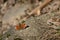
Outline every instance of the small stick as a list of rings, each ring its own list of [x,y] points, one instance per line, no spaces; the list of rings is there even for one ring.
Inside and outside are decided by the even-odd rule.
[[[20,22],[23,20],[25,20],[31,16],[32,15],[34,15],[37,10],[40,10],[52,0],[45,0],[45,2],[41,5],[40,5],[29,13],[29,17],[28,15],[21,19]],[[41,14],[41,13],[40,12],[40,14]]]

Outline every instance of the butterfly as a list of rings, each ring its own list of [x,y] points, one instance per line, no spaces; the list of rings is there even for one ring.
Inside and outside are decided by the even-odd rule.
[[[24,23],[20,24],[19,24],[15,26],[15,28],[16,30],[25,29],[28,27],[30,27]]]

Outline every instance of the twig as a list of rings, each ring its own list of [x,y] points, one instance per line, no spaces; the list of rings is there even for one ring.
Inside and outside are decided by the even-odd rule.
[[[21,19],[20,22],[23,20],[25,20],[31,16],[32,14],[33,16],[38,9],[40,11],[44,6],[48,4],[51,0],[45,0],[45,2],[41,5],[40,5],[33,10],[29,13],[29,17],[28,15]],[[37,14],[37,13],[36,12],[36,14]],[[41,14],[41,13],[40,12],[40,14]]]

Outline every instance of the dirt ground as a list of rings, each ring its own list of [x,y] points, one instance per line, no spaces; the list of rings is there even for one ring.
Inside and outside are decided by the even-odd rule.
[[[41,13],[44,13],[42,15],[34,17],[33,16],[28,19],[27,19],[25,23],[28,25],[29,25],[29,27],[23,30],[15,31],[17,30],[12,30],[12,33],[8,40],[13,40],[15,38],[21,38],[21,40],[60,40],[60,33],[58,32],[59,30],[58,31],[52,28],[51,29],[47,23],[47,19],[48,20],[53,17],[59,17],[60,19],[60,0],[53,0],[53,1],[48,4],[48,5],[41,10]],[[8,33],[10,33],[9,31]],[[4,36],[3,39],[4,40]]]

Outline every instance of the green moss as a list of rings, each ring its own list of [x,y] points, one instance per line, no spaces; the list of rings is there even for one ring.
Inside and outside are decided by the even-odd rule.
[[[0,40],[2,40],[2,38],[0,38]]]
[[[2,40],[2,35],[0,35],[0,40]]]
[[[23,19],[22,23],[26,22],[24,21]]]
[[[7,33],[7,38],[12,35],[8,34]]]

